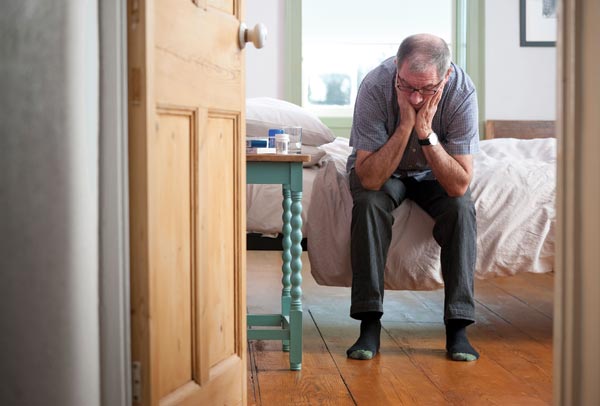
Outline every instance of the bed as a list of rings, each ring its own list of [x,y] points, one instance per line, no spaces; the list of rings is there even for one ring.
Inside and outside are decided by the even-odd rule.
[[[512,275],[522,272],[544,273],[553,271],[554,256],[556,169],[556,143],[553,122],[507,121],[487,121],[486,126],[487,139],[480,142],[481,152],[474,156],[474,176],[471,189],[477,212],[478,246],[476,277],[480,279]],[[312,274],[318,284],[332,286],[350,286],[351,280],[349,245],[352,202],[345,171],[346,160],[351,151],[347,139],[328,135],[321,140],[310,140],[314,159],[304,168],[303,223],[303,234],[306,238]],[[408,200],[394,211],[393,235],[386,266],[386,288],[397,290],[433,290],[443,287],[439,262],[440,249],[432,236],[433,220],[414,203]],[[247,231],[274,238],[281,228],[280,187],[265,185],[248,185],[247,206]]]

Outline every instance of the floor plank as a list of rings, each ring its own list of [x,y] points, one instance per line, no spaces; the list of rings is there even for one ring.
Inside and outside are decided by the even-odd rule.
[[[523,302],[550,318],[553,316],[553,309],[554,279],[553,274],[536,274],[528,273],[517,276],[522,283],[517,284],[510,280],[513,277],[497,278],[488,281],[497,287],[502,289],[509,294],[514,296]]]
[[[533,392],[523,380],[505,369],[489,356],[482,356],[477,362],[469,363],[459,363],[447,359],[444,347],[444,329],[443,324],[398,323],[386,326],[386,330],[391,334],[401,347],[405,348],[412,362],[420,367],[423,372],[444,395],[446,404],[461,405],[500,404],[546,404],[539,397],[537,393]]]
[[[476,308],[476,323],[468,328],[469,339],[475,348],[480,352],[481,358],[478,362],[477,372],[482,377],[488,375],[493,376],[493,387],[485,388],[485,393],[495,393],[494,397],[499,395],[496,390],[503,385],[507,385],[500,391],[510,394],[509,404],[551,404],[552,388],[552,363],[551,334],[543,343],[533,339],[518,328],[490,311],[478,302],[487,300],[478,287],[481,282],[476,282],[476,288],[478,304]],[[415,296],[419,297],[441,317],[443,313],[442,297],[440,292],[412,292]],[[443,347],[445,338],[444,325],[440,323],[438,333],[438,345]],[[426,332],[422,331],[416,336],[421,337],[426,336]],[[525,315],[535,313],[531,308]],[[520,391],[517,397],[512,392],[516,390]],[[508,301],[507,307],[511,306],[512,301]],[[495,404],[487,401],[482,399],[487,404]],[[415,345],[409,342],[408,345]]]
[[[346,349],[352,345],[358,336],[359,322],[352,320],[347,316],[342,317],[331,311],[331,307],[326,307],[311,305],[311,311],[346,384],[352,395],[358,405],[418,405],[439,404],[444,402],[444,396],[420,369],[410,361],[409,357],[404,349],[398,347],[395,341],[388,335],[383,332],[381,339],[381,352],[372,361],[361,361],[348,359],[346,355]]]
[[[356,405],[349,392],[306,306],[304,306],[303,317],[303,350],[302,371],[289,371],[289,353],[281,351],[281,343],[277,341],[258,340],[250,342],[249,347],[254,355],[255,368],[253,372],[260,405]],[[265,263],[259,259],[248,268],[252,270],[248,278],[248,310],[252,313],[276,313],[280,311],[281,275],[278,268],[272,271],[276,267],[271,263]],[[275,254],[270,254],[271,262],[278,262],[280,257]]]
[[[247,383],[247,392],[248,406],[260,405],[261,403],[260,399],[257,398],[257,393],[256,370],[254,358],[256,351],[251,348],[251,343],[248,346],[248,360]]]
[[[513,295],[506,294],[504,290],[499,288],[489,281],[479,281],[476,288],[477,296],[480,306],[490,311],[520,330],[526,335],[539,342],[551,347],[552,328],[552,318],[538,311]],[[513,278],[519,278],[519,276],[513,276]]]
[[[359,361],[347,359],[345,352],[358,336],[359,323],[349,318],[350,288],[318,286],[311,276],[307,256],[303,253],[304,358],[302,372],[289,371],[288,353],[281,353],[281,344],[273,341],[254,341],[248,346],[251,353],[249,371],[248,399],[255,399],[256,405],[310,405],[314,404],[371,405],[433,404],[480,405],[546,405],[552,403],[552,275],[523,275],[476,282],[477,323],[469,328],[469,337],[481,354],[481,359],[473,363],[459,363],[448,360],[444,351],[445,335],[443,320],[443,291],[409,292],[386,291],[381,353],[370,361]],[[248,252],[248,311],[278,312],[281,284],[280,253],[264,251]]]

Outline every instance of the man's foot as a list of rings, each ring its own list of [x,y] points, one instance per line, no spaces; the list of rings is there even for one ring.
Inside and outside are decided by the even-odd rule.
[[[474,361],[479,358],[479,354],[471,345],[466,334],[466,327],[473,321],[461,319],[452,319],[447,321],[446,326],[446,349],[449,357],[455,361]]]
[[[380,341],[381,323],[379,319],[374,320],[361,320],[360,335],[356,343],[347,350],[347,356],[350,358],[360,360],[369,360],[373,358],[379,350],[380,346]]]

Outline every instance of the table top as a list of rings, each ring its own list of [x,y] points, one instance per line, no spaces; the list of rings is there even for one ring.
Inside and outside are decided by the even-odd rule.
[[[246,161],[249,162],[310,162],[311,156],[307,154],[246,154]]]

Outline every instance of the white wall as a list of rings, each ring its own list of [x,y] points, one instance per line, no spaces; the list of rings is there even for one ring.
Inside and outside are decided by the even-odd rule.
[[[0,404],[15,406],[95,406],[100,404],[98,293],[98,28],[98,5],[96,0],[23,0],[3,3],[0,15],[0,348]]]
[[[553,120],[556,116],[556,48],[519,47],[519,0],[487,0],[485,4],[486,49],[485,68],[485,111],[486,119],[504,119]],[[247,50],[247,97],[265,96],[283,98],[284,94],[283,70],[284,66],[284,14],[285,2],[280,0],[247,0],[246,7],[247,23],[252,26],[257,22],[264,22],[270,31],[266,47],[258,51],[251,46]]]
[[[501,119],[554,120],[556,116],[556,63],[557,59],[556,48],[534,47],[519,47],[519,0],[487,0],[485,4],[486,49],[485,66],[485,114],[487,119]]]
[[[246,0],[246,24],[251,27],[260,22],[266,25],[268,32],[266,44],[262,49],[256,49],[250,42],[246,47],[246,97],[264,97],[264,96],[284,99],[284,67],[285,51],[284,47],[285,37],[285,0]]]

